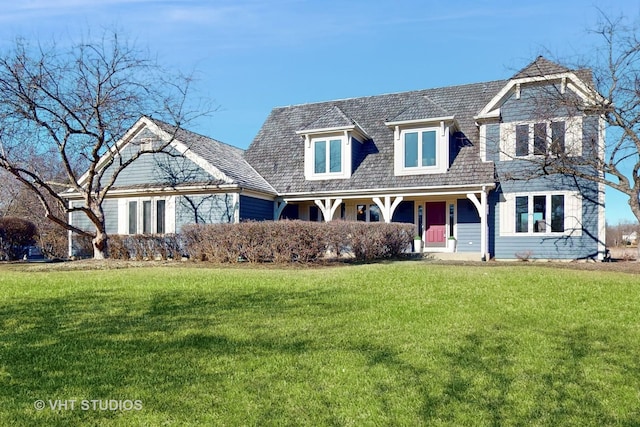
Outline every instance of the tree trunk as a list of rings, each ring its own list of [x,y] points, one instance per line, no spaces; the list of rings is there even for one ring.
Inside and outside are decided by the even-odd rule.
[[[107,248],[108,236],[104,230],[96,230],[96,237],[92,240],[93,248],[93,254],[94,259],[102,260],[107,258]]]

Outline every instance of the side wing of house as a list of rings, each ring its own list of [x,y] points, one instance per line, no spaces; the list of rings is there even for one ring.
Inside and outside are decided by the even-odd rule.
[[[574,103],[559,104],[558,100],[568,96],[580,101],[580,82],[575,74],[557,68],[551,76],[522,77],[513,80],[496,105],[484,112],[481,128],[485,161],[494,161],[499,184],[490,197],[490,248],[496,259],[601,259],[604,252],[604,188],[600,184],[571,175],[554,173],[546,174],[543,167],[544,161],[565,157],[569,161],[576,157],[601,155],[597,148],[604,137],[599,116],[586,115],[573,107]],[[595,174],[600,172],[585,168],[586,173]]]
[[[220,145],[219,142],[186,131],[179,134],[163,152],[143,154],[120,172],[103,203],[107,233],[124,235],[177,233],[185,224],[200,223],[226,223],[249,219],[256,220],[273,219],[273,196],[257,190],[247,189],[203,156],[206,147],[193,147],[197,145]],[[167,133],[152,121],[143,117],[132,129],[131,134],[115,156],[105,159],[103,164],[106,169],[102,180],[103,184],[111,178],[116,167],[140,150],[151,149],[167,137]],[[93,226],[85,214],[81,212],[73,212],[71,218],[71,223],[82,229],[91,230]],[[222,152],[215,152],[218,157],[228,154],[228,163],[243,161],[237,155],[239,149],[226,146],[221,148]],[[77,254],[82,248],[71,239],[70,250],[71,255]],[[81,205],[81,201],[70,198],[70,205],[75,206]]]

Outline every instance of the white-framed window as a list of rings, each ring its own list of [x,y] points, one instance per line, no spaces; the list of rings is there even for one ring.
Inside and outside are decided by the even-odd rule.
[[[582,200],[579,192],[558,192],[546,193],[530,192],[528,193],[515,193],[505,194],[501,207],[500,213],[501,235],[582,235]]]
[[[356,204],[356,220],[364,222],[380,222],[382,217],[381,211],[377,204],[368,204],[370,205],[362,204]]]
[[[175,232],[175,196],[167,197],[148,197],[122,198],[118,200],[118,234],[162,234]]]
[[[396,133],[394,147],[395,167],[395,175],[412,175],[436,173],[444,173],[448,168],[448,154],[449,148],[448,139],[449,129],[442,124],[438,126],[397,129]]]
[[[511,160],[515,158],[522,158],[545,155],[561,155],[578,156],[582,154],[582,117],[576,116],[543,121],[501,123],[500,128],[500,160]]]
[[[305,141],[305,178],[309,180],[332,179],[343,179],[351,177],[351,152],[350,141],[352,138],[345,132],[312,135],[307,135]]]

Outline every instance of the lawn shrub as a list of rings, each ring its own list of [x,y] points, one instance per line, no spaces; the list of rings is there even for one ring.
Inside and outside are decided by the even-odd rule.
[[[25,247],[34,244],[37,233],[37,228],[32,222],[22,218],[10,216],[0,218],[0,257],[5,257],[10,260],[15,260],[21,257]]]
[[[351,254],[358,260],[369,260],[396,257],[410,247],[413,233],[413,225],[409,224],[362,223],[358,222],[336,221],[325,223],[285,220],[281,221],[244,222],[239,224],[195,224],[184,226],[181,234],[185,251],[191,259],[225,263],[243,261],[252,263],[265,262],[285,263],[290,262],[314,262],[330,253],[336,256]]]
[[[180,259],[182,255],[180,236],[175,234],[168,234],[164,235],[111,235],[109,238],[109,256],[114,259],[126,260],[131,259],[137,260],[154,259],[158,258],[165,260],[169,258]]]

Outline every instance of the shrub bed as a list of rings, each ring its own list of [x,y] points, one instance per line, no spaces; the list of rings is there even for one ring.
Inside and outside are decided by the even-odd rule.
[[[110,257],[117,259],[132,259],[177,258],[185,255],[194,260],[228,263],[247,262],[253,263],[268,262],[282,263],[295,262],[311,263],[327,256],[350,256],[362,261],[396,257],[410,248],[413,232],[413,224],[402,224],[370,223],[337,221],[326,223],[284,220],[278,221],[245,222],[237,224],[195,224],[184,226],[180,234],[159,236],[150,235],[118,236],[110,236]]]

